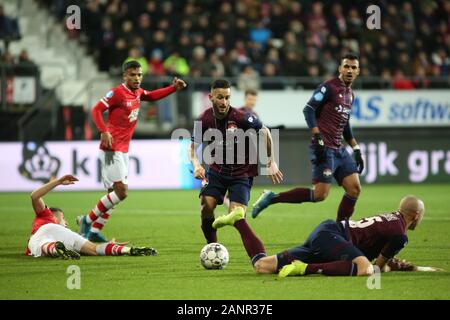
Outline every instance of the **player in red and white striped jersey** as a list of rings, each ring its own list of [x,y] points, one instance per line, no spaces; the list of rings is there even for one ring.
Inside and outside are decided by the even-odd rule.
[[[58,179],[53,180],[40,187],[31,193],[32,205],[36,215],[32,225],[32,230],[25,254],[36,257],[45,256],[58,257],[66,259],[80,259],[80,254],[89,255],[105,255],[109,256],[128,255],[156,255],[157,253],[155,249],[147,247],[131,247],[118,244],[113,242],[98,244],[89,241],[78,234],[70,230],[64,216],[62,209],[58,208],[51,208],[47,207],[43,199],[45,195],[59,185],[67,185],[74,184],[78,179],[71,175],[66,175]]]
[[[141,88],[142,72],[140,64],[134,60],[124,64],[123,71],[124,82],[107,93],[94,107],[92,111],[92,117],[101,135],[100,153],[101,169],[103,183],[108,192],[87,215],[78,217],[77,222],[80,226],[80,233],[91,241],[96,242],[107,242],[106,238],[100,232],[111,215],[113,208],[127,197],[128,189],[128,152],[131,138],[136,125],[141,101],[157,101],[187,86],[183,80],[175,78],[170,86],[152,91],[148,91]],[[106,125],[103,119],[104,111],[108,111],[108,119]]]

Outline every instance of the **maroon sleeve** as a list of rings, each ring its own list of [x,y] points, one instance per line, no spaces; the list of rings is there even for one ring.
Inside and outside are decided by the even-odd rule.
[[[263,125],[259,118],[254,114],[254,113],[246,111],[241,110],[237,111],[235,117],[236,115],[237,120],[243,128],[244,129],[256,129],[254,130],[258,131],[261,129]]]

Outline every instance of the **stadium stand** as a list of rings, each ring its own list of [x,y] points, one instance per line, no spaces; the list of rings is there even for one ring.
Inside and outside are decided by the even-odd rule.
[[[154,76],[164,74],[160,67],[153,68],[151,58],[158,52],[166,63],[176,52],[178,59],[185,59],[188,65],[181,71],[165,66],[165,73],[205,77],[227,76],[237,77],[246,72],[248,64],[259,74],[266,76],[328,76],[333,74],[339,57],[345,52],[352,51],[361,55],[361,76],[383,76],[394,88],[421,87],[432,85],[420,79],[426,76],[448,76],[450,72],[449,48],[450,44],[450,1],[378,1],[384,15],[381,26],[382,32],[365,28],[367,1],[350,1],[328,5],[326,1],[224,1],[193,0],[189,1],[122,1],[118,0],[108,1],[93,0],[82,6],[83,24],[80,33],[75,36],[89,48],[101,70],[116,74],[120,71],[120,66],[133,52],[142,59],[149,61],[148,74]],[[56,1],[40,0],[61,20],[64,16],[64,7],[73,1]],[[398,84],[403,76],[419,78],[408,85]]]
[[[121,67],[124,61],[135,59],[141,62],[146,73],[144,86],[151,89],[168,83],[173,76],[181,76],[189,83],[188,92],[179,95],[179,100],[170,102],[171,109],[151,105],[141,114],[162,123],[155,125],[144,121],[138,125],[137,135],[141,127],[148,126],[144,131],[162,135],[168,132],[161,127],[188,126],[192,119],[192,92],[207,90],[212,78],[227,77],[239,92],[250,88],[264,90],[302,89],[310,90],[325,79],[335,74],[339,57],[350,50],[360,55],[361,75],[354,85],[354,89],[429,89],[450,87],[450,1],[443,0],[377,1],[382,13],[381,30],[369,30],[366,26],[368,1],[348,1],[331,5],[326,1],[292,0],[260,1],[253,0],[239,1],[190,0],[183,1],[129,0],[39,0],[27,1],[3,0],[0,12],[0,74],[2,81],[0,87],[2,118],[8,123],[17,123],[17,117],[21,118],[23,123],[39,114],[46,119],[60,115],[47,126],[54,133],[44,133],[56,139],[74,138],[74,135],[62,135],[60,125],[64,118],[61,109],[68,108],[67,114],[74,112],[83,114],[120,79]],[[24,69],[37,78],[35,95],[28,104],[12,104],[11,75],[24,75]],[[81,9],[81,29],[69,30],[66,26],[68,15],[67,8],[73,4]],[[2,133],[2,140],[13,140],[22,135],[15,126]],[[17,114],[7,114],[12,111],[28,112],[24,119]],[[48,106],[53,116],[41,112],[44,106]]]

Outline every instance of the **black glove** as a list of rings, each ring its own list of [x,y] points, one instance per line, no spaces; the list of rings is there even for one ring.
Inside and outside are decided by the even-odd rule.
[[[361,174],[364,168],[364,161],[363,161],[360,149],[355,149],[354,152],[354,156],[357,166],[359,175],[360,174]]]
[[[316,158],[316,164],[322,163],[326,158],[326,151],[324,143],[320,133],[316,133],[315,135],[314,133],[314,147],[315,145],[314,151]]]

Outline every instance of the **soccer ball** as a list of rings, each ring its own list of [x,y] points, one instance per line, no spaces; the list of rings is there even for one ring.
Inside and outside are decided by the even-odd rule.
[[[205,269],[224,269],[227,265],[229,261],[229,254],[226,248],[222,244],[216,243],[211,243],[204,246],[200,253],[200,261],[202,265]]]

